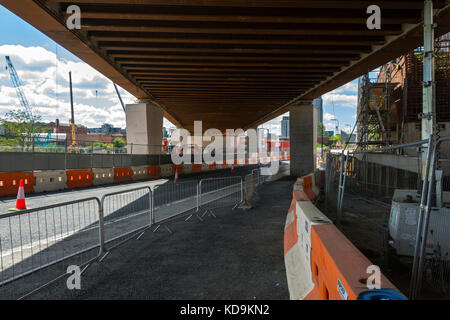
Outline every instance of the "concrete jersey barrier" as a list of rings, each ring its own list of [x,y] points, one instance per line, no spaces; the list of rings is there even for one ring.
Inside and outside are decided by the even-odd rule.
[[[73,189],[135,181],[140,181],[148,179],[169,178],[174,176],[177,170],[179,175],[200,172],[206,172],[221,169],[229,168],[229,166],[215,163],[210,165],[204,163],[196,165],[176,165],[170,164],[152,165],[148,165],[125,167],[119,167],[84,169],[51,170],[28,172],[14,172],[0,173],[0,197],[5,196],[16,196],[20,180],[24,180],[25,194],[57,191],[67,189]]]
[[[368,290],[366,283],[372,273],[367,273],[368,267],[373,265],[336,227],[312,202],[319,194],[319,189],[315,182],[315,175],[311,174],[298,179],[294,185],[293,198],[287,217],[285,226],[284,245],[285,264],[290,298],[294,300],[341,300],[374,299],[401,300],[406,299],[384,275],[380,275],[380,290]]]

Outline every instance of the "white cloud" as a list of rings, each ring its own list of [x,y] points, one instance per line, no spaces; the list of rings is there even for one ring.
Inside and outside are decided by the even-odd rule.
[[[358,81],[356,80],[354,80],[338,88],[331,92],[331,93],[338,94],[336,93],[351,92],[357,92],[358,88]]]
[[[334,91],[328,93],[323,96],[324,104],[330,105],[334,105],[336,108],[343,107],[353,108],[357,109],[357,95],[344,94],[334,93]]]
[[[330,114],[331,113],[324,112],[323,117],[324,121],[331,121],[329,120],[334,119],[334,115]]]
[[[330,122],[326,121],[325,120],[324,125],[326,129],[326,131],[336,131],[336,123],[334,122]]]
[[[125,128],[125,115],[111,81],[84,62],[78,62],[57,58],[56,54],[42,47],[25,47],[18,45],[2,45],[0,49],[0,56],[10,56],[20,78],[24,85],[23,90],[35,113],[41,116],[44,121],[53,121],[57,118],[66,123],[70,120],[69,71],[72,71],[72,76],[74,97],[75,119],[76,123],[90,127],[99,127],[104,123],[108,123]],[[6,65],[4,60],[0,64],[0,115],[14,108],[21,108],[20,103],[7,71],[2,67]],[[121,94],[125,104],[133,103],[135,99],[131,94],[120,88]],[[174,126],[165,118],[164,123],[165,127]]]

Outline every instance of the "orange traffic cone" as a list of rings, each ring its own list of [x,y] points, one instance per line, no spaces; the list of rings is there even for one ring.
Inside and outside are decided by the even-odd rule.
[[[174,183],[177,183],[179,179],[178,174],[178,170],[176,169],[174,181]]]
[[[10,209],[9,211],[17,211],[24,210],[28,209],[26,207],[25,197],[24,184],[23,179],[21,179],[18,191],[15,208]]]

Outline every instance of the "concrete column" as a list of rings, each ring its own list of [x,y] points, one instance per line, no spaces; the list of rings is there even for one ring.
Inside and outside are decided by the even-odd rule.
[[[130,104],[126,106],[126,123],[128,152],[134,154],[161,154],[163,119],[163,110],[159,107],[153,104],[148,100],[139,100],[139,103],[135,104]]]
[[[291,176],[298,177],[314,172],[316,165],[317,126],[318,122],[317,109],[313,106],[312,101],[307,100],[299,102],[290,108],[290,164]]]

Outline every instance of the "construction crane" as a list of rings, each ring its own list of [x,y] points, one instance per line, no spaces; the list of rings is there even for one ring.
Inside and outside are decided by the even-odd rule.
[[[114,82],[113,84],[117,94],[122,107],[124,111],[125,112],[126,112],[126,108],[123,101],[117,86]]]
[[[6,70],[8,70],[12,81],[14,86],[16,90],[17,95],[23,108],[25,109],[25,112],[29,120],[33,122],[35,121],[33,114],[32,109],[28,101],[22,88],[23,84],[20,79],[15,69],[9,56],[6,56],[6,64],[7,62]]]

